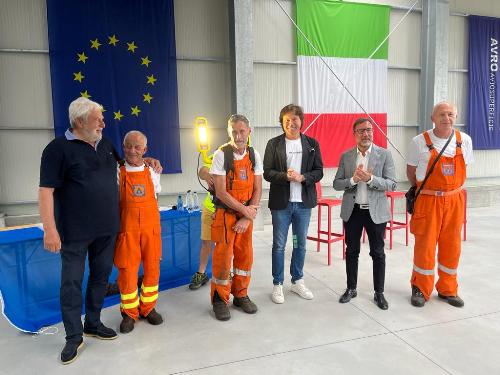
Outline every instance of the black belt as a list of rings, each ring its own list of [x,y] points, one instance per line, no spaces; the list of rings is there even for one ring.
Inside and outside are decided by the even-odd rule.
[[[362,204],[354,203],[356,204],[354,205],[359,207],[359,209],[363,209],[364,210],[369,209],[369,204]]]

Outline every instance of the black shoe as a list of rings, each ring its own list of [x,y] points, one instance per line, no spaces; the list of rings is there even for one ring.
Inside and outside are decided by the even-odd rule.
[[[386,299],[385,298],[383,293],[379,293],[375,292],[374,296],[374,300],[379,308],[383,310],[387,310],[389,306],[389,305]]]
[[[209,281],[208,275],[206,273],[202,273],[196,272],[192,277],[191,282],[189,286],[189,289],[194,290],[198,289]]]
[[[145,318],[148,322],[149,324],[154,325],[159,325],[163,323],[163,319],[161,315],[154,309],[149,312],[149,313],[146,317],[142,317]]]
[[[464,306],[464,302],[458,295],[456,296],[448,296],[442,295],[438,293],[438,297],[445,300],[451,305],[455,307],[462,307]]]
[[[101,323],[100,322],[97,328],[86,328],[84,325],[84,330],[83,332],[85,336],[94,337],[104,340],[112,340],[117,338],[117,333],[112,329],[105,326]]]
[[[78,341],[67,341],[62,351],[60,356],[62,364],[68,364],[73,362],[77,357],[79,353],[78,352],[83,346],[83,338],[82,338]]]
[[[426,301],[423,294],[417,286],[412,285],[412,289],[411,304],[416,307],[422,307],[425,305]]]
[[[339,301],[339,303],[346,303],[350,301],[351,299],[356,297],[357,296],[357,292],[356,289],[350,289],[348,288],[340,298]]]
[[[217,292],[215,292],[213,300],[213,310],[215,314],[216,319],[223,321],[225,321],[229,320],[231,316],[230,313],[228,305],[220,298]]]
[[[129,316],[125,314],[123,314],[123,318],[121,323],[120,324],[120,332],[124,334],[131,332],[134,328],[135,320]]]
[[[251,301],[248,296],[243,296],[245,297],[234,297],[233,302],[234,306],[242,308],[242,310],[246,313],[251,314],[255,314],[258,310],[258,309],[254,302]]]

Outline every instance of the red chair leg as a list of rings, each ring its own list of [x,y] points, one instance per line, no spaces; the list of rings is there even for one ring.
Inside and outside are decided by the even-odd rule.
[[[328,207],[328,264],[330,267],[331,263],[331,241],[330,243],[331,237],[331,207]]]
[[[318,219],[317,232],[317,236],[318,240],[320,238],[321,224],[321,205],[318,205]],[[321,251],[320,250],[320,243],[321,242],[317,241],[317,252]]]

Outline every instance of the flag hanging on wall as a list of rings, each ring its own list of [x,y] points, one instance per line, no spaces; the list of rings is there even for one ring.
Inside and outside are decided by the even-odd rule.
[[[468,131],[473,141],[473,149],[500,149],[500,74],[499,70],[500,64],[499,55],[500,49],[499,45],[500,39],[500,19],[496,18],[476,16],[469,16],[469,59],[468,104]]]
[[[387,126],[387,68],[388,46],[387,42],[380,45],[389,33],[390,7],[380,5],[351,3],[332,0],[296,0],[296,14],[298,26],[316,48],[323,59],[333,71],[345,84],[347,88],[382,129],[386,134]],[[305,113],[303,131],[319,141],[325,167],[336,167],[343,152],[356,145],[352,132],[352,125],[358,117],[367,117],[334,76],[318,55],[298,31],[297,34],[298,96]],[[375,129],[374,141],[378,146],[387,147],[387,141],[381,132]]]
[[[84,96],[101,104],[106,124],[104,133],[120,152],[124,135],[131,130],[139,130],[146,134],[148,141],[148,155],[160,160],[163,166],[163,173],[181,173],[181,168],[174,16],[173,0],[70,0],[47,0],[49,50],[55,135],[62,135],[69,126],[68,115],[68,105],[77,97]]]

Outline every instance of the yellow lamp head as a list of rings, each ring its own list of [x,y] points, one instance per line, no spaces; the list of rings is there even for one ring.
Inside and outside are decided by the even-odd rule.
[[[205,162],[208,160],[208,152],[210,151],[210,147],[208,133],[208,120],[204,117],[196,117],[195,122],[196,139],[198,151],[201,153]]]

